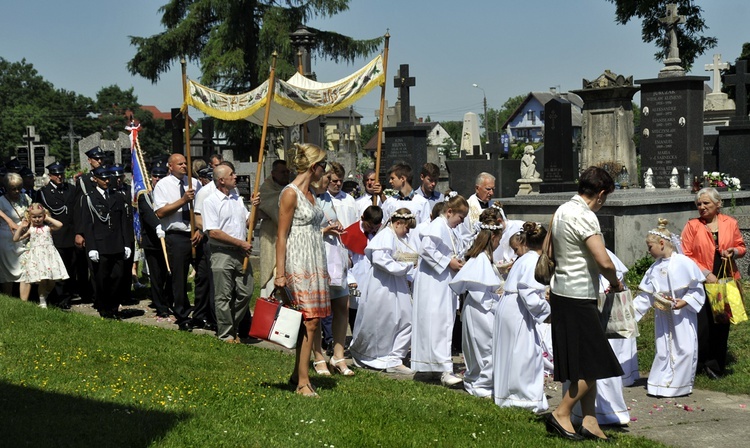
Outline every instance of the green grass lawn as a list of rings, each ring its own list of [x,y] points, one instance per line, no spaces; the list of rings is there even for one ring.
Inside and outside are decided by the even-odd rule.
[[[359,370],[355,378],[313,378],[321,396],[320,400],[296,396],[286,383],[293,365],[293,357],[281,352],[242,345],[225,344],[212,337],[112,321],[50,309],[46,310],[0,295],[0,432],[4,446],[243,447],[361,447],[568,446],[565,441],[547,436],[541,419],[529,412],[515,409],[500,409],[491,402],[429,384],[385,378],[379,374]],[[640,438],[612,434],[619,446],[650,447],[663,445]],[[596,446],[591,441],[576,446]]]

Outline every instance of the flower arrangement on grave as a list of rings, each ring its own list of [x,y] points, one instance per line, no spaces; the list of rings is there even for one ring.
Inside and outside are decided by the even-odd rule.
[[[726,173],[703,171],[704,182],[704,186],[708,186],[716,188],[726,188],[729,190],[738,191],[741,187],[741,183],[739,178],[733,177]]]

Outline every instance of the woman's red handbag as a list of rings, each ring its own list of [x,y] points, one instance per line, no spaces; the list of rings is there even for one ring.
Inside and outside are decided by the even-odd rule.
[[[287,348],[295,348],[302,322],[302,313],[292,307],[290,291],[286,288],[275,288],[270,298],[259,298],[256,302],[249,333],[250,337],[269,341],[283,346]]]

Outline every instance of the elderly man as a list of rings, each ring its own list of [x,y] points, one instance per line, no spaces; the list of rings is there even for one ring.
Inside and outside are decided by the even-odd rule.
[[[192,258],[192,247],[199,245],[202,239],[202,230],[195,228],[191,234],[190,219],[190,208],[194,202],[196,192],[201,188],[199,180],[187,177],[187,162],[183,155],[177,153],[170,155],[168,163],[169,175],[158,182],[153,192],[154,198],[154,209],[164,231],[172,277],[172,286],[174,298],[173,311],[180,331],[190,331],[190,304],[187,294],[187,282],[189,269]]]
[[[73,222],[75,203],[75,194],[74,187],[65,181],[65,166],[58,161],[47,166],[50,182],[38,191],[35,201],[41,203],[47,210],[51,217],[63,223],[62,229],[52,233],[53,242],[69,274],[69,279],[57,283],[54,292],[50,296],[60,308],[69,309],[72,296],[76,282],[74,265],[75,247],[75,231]],[[81,281],[88,282],[88,276],[85,276]]]
[[[214,182],[217,190],[204,200],[203,226],[208,235],[211,252],[211,268],[214,281],[215,307],[217,323],[217,335],[221,340],[232,343],[241,342],[237,333],[238,326],[247,312],[249,300],[253,291],[253,276],[251,266],[243,273],[244,259],[251,254],[252,245],[247,241],[247,231],[249,224],[249,213],[241,198],[236,192],[236,174],[230,166],[218,165],[214,170]]]
[[[273,161],[271,175],[264,181],[259,190],[260,196],[263,199],[259,206],[257,215],[262,221],[260,227],[260,272],[259,281],[262,288],[262,296],[269,296],[274,287],[272,280],[276,262],[275,246],[278,223],[279,205],[279,196],[284,187],[289,183],[290,172],[287,166],[287,162],[283,160]]]
[[[478,220],[480,215],[483,210],[489,207],[491,199],[495,190],[495,177],[487,172],[482,172],[477,177],[475,181],[475,193],[468,198],[469,210],[468,219],[471,229]]]

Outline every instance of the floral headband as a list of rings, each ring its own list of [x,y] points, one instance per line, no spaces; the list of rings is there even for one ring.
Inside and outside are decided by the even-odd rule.
[[[444,202],[446,202],[450,200],[450,199],[455,197],[459,194],[455,191],[452,191],[444,195]]]
[[[648,233],[649,234],[657,236],[663,239],[670,240],[671,240],[671,237],[664,234],[655,230],[649,230]]]
[[[505,227],[501,224],[483,224],[478,222],[474,224],[474,228],[475,232],[478,232],[482,230],[488,230],[492,231],[499,230],[503,230],[504,228]]]
[[[391,215],[391,218],[404,219],[414,219],[417,217],[412,213],[395,213]]]

